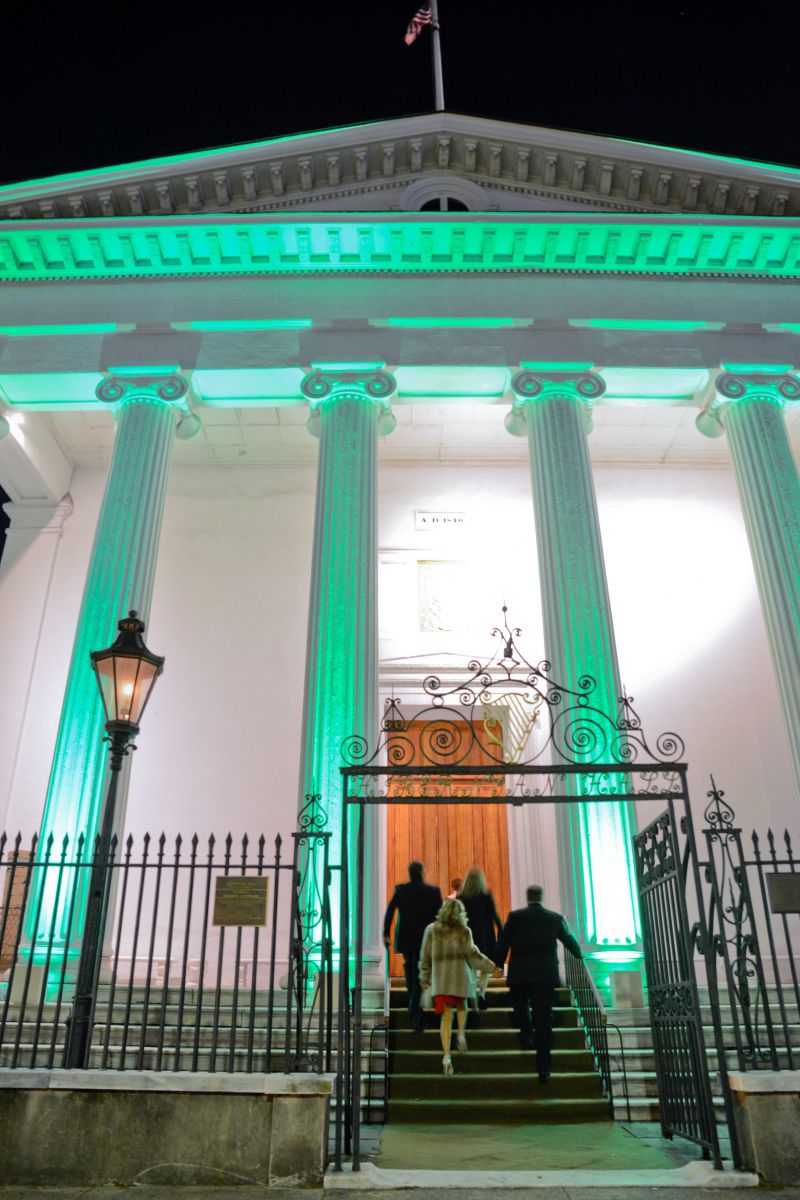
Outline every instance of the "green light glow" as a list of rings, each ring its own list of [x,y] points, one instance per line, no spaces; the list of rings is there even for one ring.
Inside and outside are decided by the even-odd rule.
[[[113,333],[122,328],[134,329],[133,325],[124,327],[109,323],[103,324],[80,324],[13,326],[0,326],[0,335],[12,337],[80,336],[85,335],[103,335]]]
[[[95,410],[107,407],[95,397],[95,389],[104,377],[98,372],[51,373],[41,372],[37,373],[0,373],[0,389],[8,403],[13,407],[46,410]]]
[[[515,327],[521,324],[530,326],[531,320],[520,321],[515,318],[491,318],[487,317],[463,318],[447,317],[443,318],[431,317],[421,317],[417,318],[388,318],[384,321],[373,321],[374,326],[383,325],[388,327],[409,328],[489,328],[500,328]]]
[[[521,361],[520,365],[522,368],[540,372],[575,372],[590,371],[594,364],[586,362],[576,362],[560,361],[556,362],[546,361]]]
[[[107,368],[108,372],[112,374],[134,378],[144,375],[151,376],[170,375],[182,370],[178,364],[149,365],[149,363],[145,369],[140,365],[114,365]]]
[[[302,222],[278,219],[167,219],[142,222],[0,222],[0,280],[8,282],[269,275],[346,275],[350,273],[478,273],[515,271],[731,278],[800,279],[800,247],[793,222],[740,224],[733,221],[622,221],[595,216],[590,220],[527,216],[523,219],[398,219],[390,215],[364,216],[308,214]]]
[[[107,754],[103,743],[104,717],[99,690],[90,661],[90,651],[106,647],[113,639],[119,617],[133,607],[147,620],[152,592],[158,543],[174,436],[175,416],[172,405],[158,398],[154,388],[131,389],[131,394],[118,405],[119,421],[111,463],[95,535],[71,657],[41,825],[43,845],[51,833],[58,848],[66,834],[71,848],[83,833],[89,848],[93,848],[101,811]],[[81,935],[83,924],[83,899],[78,899],[75,921],[70,929],[67,895],[57,893],[57,872],[50,872],[46,881],[34,877],[34,900],[26,907],[26,935],[35,946],[49,935],[52,922],[55,938],[53,970],[57,971],[64,953]],[[42,897],[41,916],[37,930],[33,927],[40,893]]]
[[[642,331],[675,332],[705,330],[718,330],[724,328],[724,323],[700,321],[612,319],[608,318],[599,318],[595,319],[573,319],[569,321],[570,326],[578,328],[591,328],[626,331]]]
[[[501,397],[508,387],[509,371],[506,367],[490,367],[453,365],[444,367],[434,366],[399,366],[395,373],[398,389],[404,398],[419,397],[435,397],[445,402],[448,398],[457,403],[465,397]]]
[[[314,325],[311,319],[272,319],[268,320],[219,320],[193,321],[185,323],[174,323],[172,328],[176,330],[183,329],[195,331],[214,332],[224,332],[272,330],[286,330],[310,328]]]
[[[738,374],[770,374],[781,375],[793,372],[794,368],[794,364],[777,364],[722,363],[723,370]],[[720,401],[725,398],[720,396]]]
[[[381,404],[367,397],[357,384],[346,390],[335,390],[320,403],[320,443],[307,647],[300,796],[301,808],[307,795],[319,794],[327,817],[326,827],[332,832],[331,863],[341,862],[342,796],[341,743],[353,734],[362,736],[373,746],[377,722],[377,437]],[[354,866],[356,812],[350,809],[349,865]],[[372,863],[367,859],[365,881],[366,894],[370,896],[374,878]],[[334,929],[338,929],[338,888],[333,889]]]
[[[329,362],[319,361],[314,361],[309,365],[315,370],[323,371],[346,372],[367,372],[382,369],[386,364],[382,361],[373,361],[371,362],[359,361],[348,362],[344,361]]]
[[[583,424],[584,403],[573,384],[544,379],[542,391],[533,398],[516,400],[526,418],[537,539],[540,555],[540,581],[547,657],[553,663],[553,677],[577,694],[581,691],[579,680],[587,674],[597,682],[590,704],[615,722],[620,689],[615,642],[592,476]],[[632,805],[626,801],[584,801],[561,807],[556,814],[562,887],[562,903],[576,924],[582,944],[593,951],[634,953],[641,940],[631,842],[635,821]],[[626,792],[625,777],[607,779],[609,793]],[[592,795],[586,780],[580,775],[574,779],[576,795]],[[575,760],[582,761],[576,747]]]

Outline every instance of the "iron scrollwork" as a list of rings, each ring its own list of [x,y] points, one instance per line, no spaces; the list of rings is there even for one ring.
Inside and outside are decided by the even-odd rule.
[[[717,956],[722,959],[734,1008],[734,1029],[740,1065],[745,1068],[774,1060],[775,1050],[754,911],[741,839],[741,829],[735,826],[735,812],[711,775],[711,788],[707,793],[708,803],[704,815],[706,826],[704,832],[708,855],[704,876],[710,887],[709,924],[711,944]],[[758,855],[758,835],[753,833],[754,847]]]
[[[392,776],[395,796],[403,772],[414,777],[414,795],[457,795],[469,786],[464,768],[479,763],[482,777],[490,777],[494,765],[504,790],[520,797],[545,796],[558,790],[558,764],[601,768],[582,772],[580,791],[585,796],[679,792],[681,784],[673,766],[680,762],[686,747],[675,732],[661,733],[652,746],[648,741],[630,695],[622,693],[616,713],[609,712],[596,679],[584,672],[570,685],[557,679],[547,658],[533,663],[519,648],[520,628],[511,626],[503,605],[503,623],[490,631],[499,644],[486,661],[475,658],[467,662],[465,678],[454,684],[433,673],[421,684],[429,702],[408,715],[394,696],[387,699],[377,741],[372,745],[361,735],[346,737],[341,746],[342,762],[349,771],[353,790],[366,796],[378,783],[351,768],[385,766]],[[624,782],[613,770],[614,763],[626,768],[642,760],[642,772],[627,772]],[[543,775],[521,774],[514,778],[514,768],[540,766]],[[461,778],[445,775],[445,768],[461,769]],[[549,775],[543,768],[553,763]]]

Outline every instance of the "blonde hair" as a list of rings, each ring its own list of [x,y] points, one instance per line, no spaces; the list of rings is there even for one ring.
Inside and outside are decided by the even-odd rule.
[[[451,928],[456,928],[467,929],[468,925],[466,911],[464,906],[459,899],[445,900],[437,915],[436,921],[439,925]]]
[[[486,891],[486,880],[484,875],[479,867],[473,866],[468,871],[461,889],[460,896],[468,900],[473,899]]]

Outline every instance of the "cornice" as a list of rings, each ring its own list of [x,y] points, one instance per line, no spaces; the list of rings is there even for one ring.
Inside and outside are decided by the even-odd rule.
[[[131,223],[125,220],[0,223],[0,282],[10,283],[220,276],[469,273],[564,273],[766,279],[796,281],[800,276],[800,221],[674,220],[572,215],[481,216],[434,214],[424,217],[400,213],[388,215],[313,214],[300,221],[292,217],[166,220]]]
[[[357,210],[359,197],[413,184],[430,172],[445,172],[495,190],[549,201],[616,211],[758,216],[800,216],[800,170],[765,165],[575,133],[512,124],[443,113],[315,133],[0,188],[0,219],[32,220],[203,215],[247,211],[281,211],[290,206],[312,211],[334,199],[345,199]]]

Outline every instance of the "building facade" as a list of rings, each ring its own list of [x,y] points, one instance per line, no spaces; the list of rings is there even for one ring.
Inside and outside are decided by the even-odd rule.
[[[800,173],[794,170],[440,113],[0,188],[0,484],[9,496],[10,527],[0,570],[0,826],[70,836],[97,831],[104,781],[101,710],[87,655],[111,641],[118,617],[135,607],[147,622],[147,642],[168,661],[147,716],[119,821],[125,831],[288,833],[308,795],[320,794],[331,829],[339,823],[339,743],[351,733],[373,740],[386,698],[418,703],[432,669],[455,679],[469,659],[488,655],[503,603],[533,662],[547,656],[565,683],[592,673],[613,716],[624,687],[650,729],[675,728],[684,736],[698,806],[712,770],[746,822],[793,826],[800,772],[800,493],[794,456],[800,356]],[[596,815],[589,804],[574,825],[545,808],[509,813],[494,867],[512,904],[535,876],[574,919],[587,949],[612,956],[637,952],[640,934],[631,884],[630,833],[648,815],[624,804]],[[399,861],[426,848],[386,810],[370,833],[372,917],[379,911]],[[485,835],[457,833],[438,870],[463,875]]]

